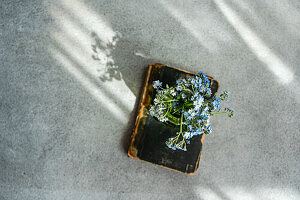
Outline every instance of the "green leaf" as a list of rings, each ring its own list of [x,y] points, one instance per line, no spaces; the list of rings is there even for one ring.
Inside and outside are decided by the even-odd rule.
[[[180,125],[180,119],[174,116],[170,113],[167,113],[167,116],[169,120],[169,122],[173,123],[175,125]]]

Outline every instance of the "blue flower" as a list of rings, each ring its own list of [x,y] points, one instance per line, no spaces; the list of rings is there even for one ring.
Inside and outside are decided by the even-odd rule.
[[[165,143],[167,147],[173,150],[177,150],[176,149],[173,145],[172,147],[172,144],[170,144],[170,138],[168,142],[167,140]]]
[[[195,131],[191,133],[191,137],[202,134],[204,133],[202,129],[196,129]]]
[[[175,146],[174,144],[175,148],[179,149],[180,150],[187,151],[187,149],[182,147],[175,144]]]
[[[165,122],[169,120],[167,119],[169,118],[164,117],[160,118],[160,120],[161,122]]]
[[[210,81],[207,77],[206,82],[206,87],[209,87],[210,85]]]
[[[201,106],[202,105],[196,104],[194,107],[196,111],[197,109],[197,111],[200,110]]]
[[[193,79],[190,79],[191,84],[194,85],[196,83],[196,79],[192,78]]]
[[[179,85],[183,84],[182,83],[182,79],[178,79],[177,81],[176,79],[176,84]]]
[[[191,137],[191,132],[185,132],[183,136],[185,139],[190,139]]]
[[[206,120],[209,119],[208,115],[209,114],[204,112],[205,113],[201,114],[200,118],[201,116],[202,120]]]
[[[192,118],[195,117],[196,113],[194,112],[193,111],[190,115]]]
[[[177,91],[181,91],[182,90],[182,86],[178,85],[177,85],[176,89]]]
[[[215,99],[212,103],[212,107],[213,105],[212,110],[214,111],[219,110],[221,107],[221,99],[219,97],[215,98]]]
[[[201,93],[204,93],[205,89],[206,89],[204,85],[200,85],[199,88],[198,88]]]
[[[185,125],[188,125],[192,123],[188,120],[186,120],[182,123]]]
[[[196,76],[196,82],[199,84],[203,83],[202,82],[202,80],[200,76]]]
[[[187,117],[188,120],[192,120],[193,117],[190,115],[188,116]]]
[[[211,90],[208,86],[208,88],[206,88],[206,94],[209,96],[213,95],[212,94]]]
[[[154,106],[153,108],[152,106],[149,110],[150,115],[153,117],[155,114]]]
[[[195,135],[199,135],[203,133],[203,130],[201,129],[196,129],[195,134]]]
[[[210,83],[210,81],[206,75],[202,72],[200,71],[198,74],[204,79],[203,84],[204,85],[207,87],[209,87]]]
[[[204,78],[207,76],[201,71],[197,73]]]
[[[161,83],[158,79],[157,81],[153,81],[153,85],[152,83],[153,87],[153,88],[157,89],[157,88],[162,86],[162,81]]]
[[[172,96],[176,96],[177,94],[177,93],[173,88],[170,92],[170,93]]]
[[[200,95],[198,96],[197,97],[196,101],[193,102],[195,106],[196,105],[200,105],[201,106],[204,101],[204,98]]]

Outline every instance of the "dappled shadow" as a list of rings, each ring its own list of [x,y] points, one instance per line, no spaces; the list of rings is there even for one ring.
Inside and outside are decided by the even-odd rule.
[[[116,35],[112,38],[112,42],[110,42],[106,44],[99,38],[95,32],[92,32],[91,37],[95,40],[95,44],[92,44],[92,50],[94,53],[92,56],[93,59],[98,61],[102,63],[105,67],[97,70],[101,72],[103,71],[101,70],[105,70],[103,74],[99,76],[100,80],[103,81],[112,81],[113,79],[120,80],[121,80],[121,73],[118,66],[116,65],[115,64],[114,59],[112,54],[115,49],[116,43],[119,41],[120,37],[118,34]],[[105,55],[100,55],[103,54]]]
[[[139,103],[141,99],[144,82],[146,75],[148,65],[155,62],[159,60],[147,58],[136,54],[136,49],[134,43],[124,40],[119,32],[112,40],[112,42],[105,44],[94,31],[91,35],[94,40],[94,44],[91,45],[93,53],[92,58],[97,61],[99,61],[99,65],[97,71],[102,75],[99,75],[99,79],[104,82],[109,81],[124,81],[127,86],[136,97],[134,108],[131,112],[129,116],[129,121],[121,140],[121,142],[124,152],[127,154],[130,138],[134,128],[135,124],[135,119],[138,113]]]

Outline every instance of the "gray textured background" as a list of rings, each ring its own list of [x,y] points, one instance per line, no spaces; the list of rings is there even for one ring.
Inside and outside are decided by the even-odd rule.
[[[299,137],[300,101],[299,85],[300,59],[300,2],[296,0],[265,1],[261,0],[224,0],[184,1],[180,0],[128,1],[71,0],[51,1],[26,0],[22,1],[2,0],[0,6],[0,200],[29,199],[75,200],[80,199],[151,199],[254,200],[258,199],[275,200],[300,200],[300,141]],[[169,64],[195,72],[202,70],[220,81],[222,89],[229,89],[232,94],[231,106],[236,110],[236,118],[230,119],[225,116],[214,116],[213,121],[213,133],[206,138],[198,172],[192,177],[128,158],[126,152],[147,64],[155,62]]]

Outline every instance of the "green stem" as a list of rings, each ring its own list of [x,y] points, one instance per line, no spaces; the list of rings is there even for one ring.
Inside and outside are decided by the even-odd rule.
[[[208,99],[204,101],[204,104],[212,101],[212,99]]]
[[[169,106],[168,110],[167,111],[163,117],[165,117],[169,112],[171,107]]]
[[[184,139],[185,142],[187,142],[185,138],[184,137],[182,130],[183,118],[183,112],[181,115],[180,131],[180,135],[181,134],[183,139]],[[184,110],[184,107],[183,108]]]
[[[184,90],[189,92],[193,94],[193,93],[190,89],[186,88],[182,89],[183,92]],[[181,93],[182,93],[182,92],[181,91]]]
[[[178,118],[174,117],[171,113],[168,113],[167,116],[169,120],[169,122],[170,122],[177,126],[180,125],[180,124],[177,119]]]
[[[211,113],[211,115],[222,114],[228,113],[226,112],[217,112],[215,113]]]
[[[182,132],[182,125],[183,117],[183,113],[182,111],[181,117],[180,130],[181,134]],[[182,109],[183,112],[184,108],[184,106]]]
[[[175,143],[176,144],[180,135],[179,133],[176,137],[176,138],[173,144]]]
[[[175,113],[181,109],[183,108],[178,108],[171,113]]]
[[[177,100],[169,100],[167,101],[162,101],[161,103],[171,102],[175,101],[179,101]]]

